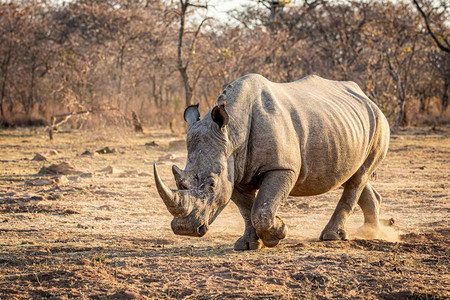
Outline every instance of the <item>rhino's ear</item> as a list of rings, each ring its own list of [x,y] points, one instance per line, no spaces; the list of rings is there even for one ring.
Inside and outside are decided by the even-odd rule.
[[[211,116],[216,125],[221,129],[225,127],[228,124],[229,120],[229,116],[226,110],[226,104],[225,102],[221,104],[214,106],[211,112]]]
[[[184,112],[184,120],[187,122],[188,126],[189,127],[200,119],[200,114],[198,108],[199,104],[194,104],[196,105],[191,105],[186,108]]]

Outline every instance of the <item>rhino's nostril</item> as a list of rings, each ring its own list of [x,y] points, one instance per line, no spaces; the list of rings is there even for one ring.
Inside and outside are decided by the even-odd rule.
[[[208,232],[208,227],[205,225],[201,225],[201,226],[197,228],[197,232],[199,237],[201,237],[206,234],[207,230]]]

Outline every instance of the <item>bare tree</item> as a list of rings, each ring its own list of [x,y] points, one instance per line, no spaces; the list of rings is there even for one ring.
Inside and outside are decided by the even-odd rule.
[[[433,31],[431,27],[429,16],[432,12],[426,14],[417,0],[413,0],[413,2],[420,13],[424,19],[427,30],[427,31],[440,50],[444,51],[445,52],[450,53],[450,42],[448,38],[446,37],[444,32],[442,32],[438,34]],[[441,7],[441,13],[448,16],[448,11],[450,8],[450,4],[446,1],[445,0],[440,3]],[[448,19],[444,18],[442,22],[448,22]]]
[[[185,45],[186,23],[186,16],[187,16],[189,7],[199,8],[204,9],[208,8],[207,4],[192,3],[191,0],[179,0],[180,4],[179,19],[180,23],[178,39],[177,55],[178,69],[182,78],[185,90],[185,102],[186,106],[192,105],[192,98],[195,87],[205,66],[196,69],[192,78],[189,74],[188,70],[190,66],[192,57],[195,53],[199,35],[203,25],[212,18],[206,17],[201,20],[193,34],[189,44]]]

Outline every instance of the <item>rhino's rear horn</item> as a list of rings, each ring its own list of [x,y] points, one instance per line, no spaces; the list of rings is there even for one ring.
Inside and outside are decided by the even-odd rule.
[[[189,191],[178,191],[174,192],[167,187],[162,181],[157,170],[156,163],[154,165],[154,173],[155,181],[158,192],[160,196],[164,202],[168,210],[174,217],[181,218],[188,216],[190,214],[191,210]]]
[[[175,165],[172,166],[172,170],[175,180],[176,184],[178,189],[183,190],[189,189],[188,188],[187,184],[186,186],[185,177],[185,172],[179,168]]]

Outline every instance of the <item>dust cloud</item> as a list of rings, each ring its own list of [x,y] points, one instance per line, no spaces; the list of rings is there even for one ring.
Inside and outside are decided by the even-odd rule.
[[[380,227],[376,227],[369,225],[363,225],[357,230],[355,234],[350,237],[353,239],[379,239],[384,240],[390,242],[400,242],[400,234],[397,228],[393,226],[380,225]]]

